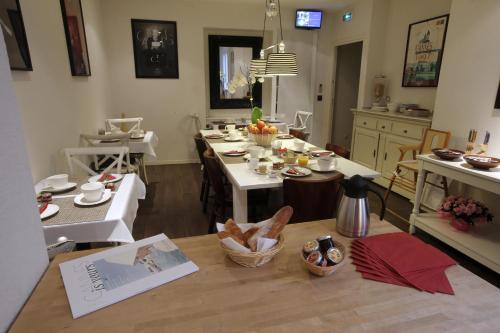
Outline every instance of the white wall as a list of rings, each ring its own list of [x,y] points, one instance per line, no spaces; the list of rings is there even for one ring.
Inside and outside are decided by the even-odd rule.
[[[5,332],[37,283],[47,266],[48,260],[40,221],[35,203],[35,197],[25,145],[19,111],[11,82],[11,76],[3,37],[0,32],[0,90],[1,112],[0,131],[3,137],[0,141],[0,149],[3,157],[0,172],[0,213],[1,217],[0,230],[0,291],[0,332]]]
[[[143,1],[123,0],[108,0],[103,3],[104,26],[110,72],[112,113],[118,115],[123,112],[128,116],[144,116],[144,128],[155,130],[161,140],[157,151],[160,162],[174,163],[198,161],[192,137],[195,133],[195,123],[190,115],[196,114],[202,121],[207,117],[233,117],[250,116],[250,110],[210,110],[208,100],[208,84],[206,66],[207,56],[206,31],[226,29],[230,33],[236,31],[247,31],[251,34],[259,34],[262,28],[264,10],[263,3],[230,5],[218,3],[204,3],[192,1],[152,0]],[[167,20],[177,21],[179,64],[179,79],[136,79],[135,74],[130,22],[131,18]],[[312,34],[307,31],[298,31],[293,28],[293,12],[289,9],[283,9],[283,22],[288,51],[297,52],[300,66],[300,74],[298,78],[288,78],[281,80],[280,97],[280,111],[292,114],[299,108],[310,109],[309,87],[310,83],[310,53]],[[265,98],[270,86],[266,82],[264,98],[269,102],[270,98]],[[268,104],[264,104],[265,113],[269,113]]]
[[[65,167],[62,157],[59,153],[60,149],[65,147],[78,146],[80,132],[95,132],[98,126],[103,127],[104,115],[109,103],[107,76],[102,37],[100,0],[82,0],[92,77],[71,77],[68,54],[59,0],[22,0],[21,5],[33,67],[33,72],[11,71],[16,93],[22,112],[23,125],[31,166],[32,175],[35,182]]]

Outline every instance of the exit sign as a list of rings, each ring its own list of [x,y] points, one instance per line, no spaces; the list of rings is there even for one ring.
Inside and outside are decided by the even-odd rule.
[[[346,22],[351,21],[352,19],[352,12],[348,11],[349,12],[345,12],[342,17],[343,21]]]

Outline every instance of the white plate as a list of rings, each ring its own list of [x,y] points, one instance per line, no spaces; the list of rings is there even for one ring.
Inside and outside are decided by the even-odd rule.
[[[314,157],[320,157],[318,156],[314,156],[314,154],[331,153],[330,156],[333,157],[335,156],[335,153],[327,150],[314,150],[316,151],[311,151],[310,154]]]
[[[247,154],[245,150],[241,149],[235,149],[233,152],[229,151],[227,151],[222,153],[224,156],[233,157],[243,156]]]
[[[103,184],[112,183],[120,181],[123,177],[123,175],[121,174],[110,174],[116,178],[112,180],[109,180],[102,182]],[[98,182],[98,180],[101,176],[101,174],[95,176],[93,176],[88,179],[88,182]]]
[[[243,156],[243,157],[245,160],[249,160],[250,158],[250,154],[248,153]],[[266,161],[266,157],[264,156],[262,157],[261,158],[260,156],[259,161]]]
[[[104,139],[99,141],[102,143],[113,143],[118,142],[121,140],[119,139]]]
[[[231,142],[238,142],[243,140],[242,138],[238,138],[232,139],[228,137],[226,137],[225,136],[224,141]]]
[[[44,211],[44,212],[40,214],[40,218],[43,220],[55,215],[56,214],[59,212],[59,206],[54,204],[48,204],[47,208]],[[39,207],[41,206],[39,205],[38,205]]]
[[[131,139],[136,140],[140,139],[144,139],[145,135],[139,135],[137,136],[131,136]]]
[[[41,190],[41,192],[45,192],[56,193],[63,192],[67,190],[71,189],[77,186],[77,183],[72,182],[68,182],[66,185],[59,187],[51,187],[53,186],[46,187]]]
[[[90,202],[85,199],[83,193],[78,195],[74,198],[74,203],[80,206],[95,206],[103,203],[107,201],[111,198],[112,194],[110,189],[105,189],[104,193],[99,201]]]
[[[221,139],[225,136],[221,134],[211,134],[213,135],[208,135],[204,137],[207,139]]]
[[[309,166],[310,169],[317,172],[326,172],[324,173],[336,171],[336,165],[333,163],[331,164],[329,168],[324,170],[325,169],[320,169],[318,164],[316,163],[310,163]]]
[[[312,173],[309,169],[297,166],[293,166],[293,168],[304,174],[290,174],[286,172],[292,167],[286,167],[281,170],[281,173],[286,176],[293,177],[304,177],[309,175]]]

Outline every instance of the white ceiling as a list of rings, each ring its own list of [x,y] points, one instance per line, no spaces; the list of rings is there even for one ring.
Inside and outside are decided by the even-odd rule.
[[[356,2],[358,0],[280,0],[280,4],[282,7],[293,8],[310,8],[327,10],[331,10],[340,9],[345,7],[351,4]],[[260,4],[264,7],[264,0],[197,0],[197,2],[218,3],[224,3],[233,5],[237,5],[238,3],[247,4]]]

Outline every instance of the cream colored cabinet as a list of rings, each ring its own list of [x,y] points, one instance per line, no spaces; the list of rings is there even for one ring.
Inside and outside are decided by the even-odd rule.
[[[408,145],[414,145],[420,143],[426,128],[430,127],[432,119],[424,118],[409,117],[397,114],[353,109],[354,121],[353,136],[351,150],[351,159],[356,162],[380,172],[382,176],[374,180],[377,183],[382,186],[387,187],[400,156],[399,146]],[[395,186],[394,191],[408,198],[413,198],[414,194]],[[407,176],[413,179],[413,174]],[[412,158],[409,154],[406,159]]]
[[[372,130],[359,127],[354,128],[354,135],[353,142],[355,142],[353,146],[354,148],[352,151],[352,160],[360,164],[370,168],[375,169],[376,167],[378,146],[379,142],[379,134],[376,130]]]

